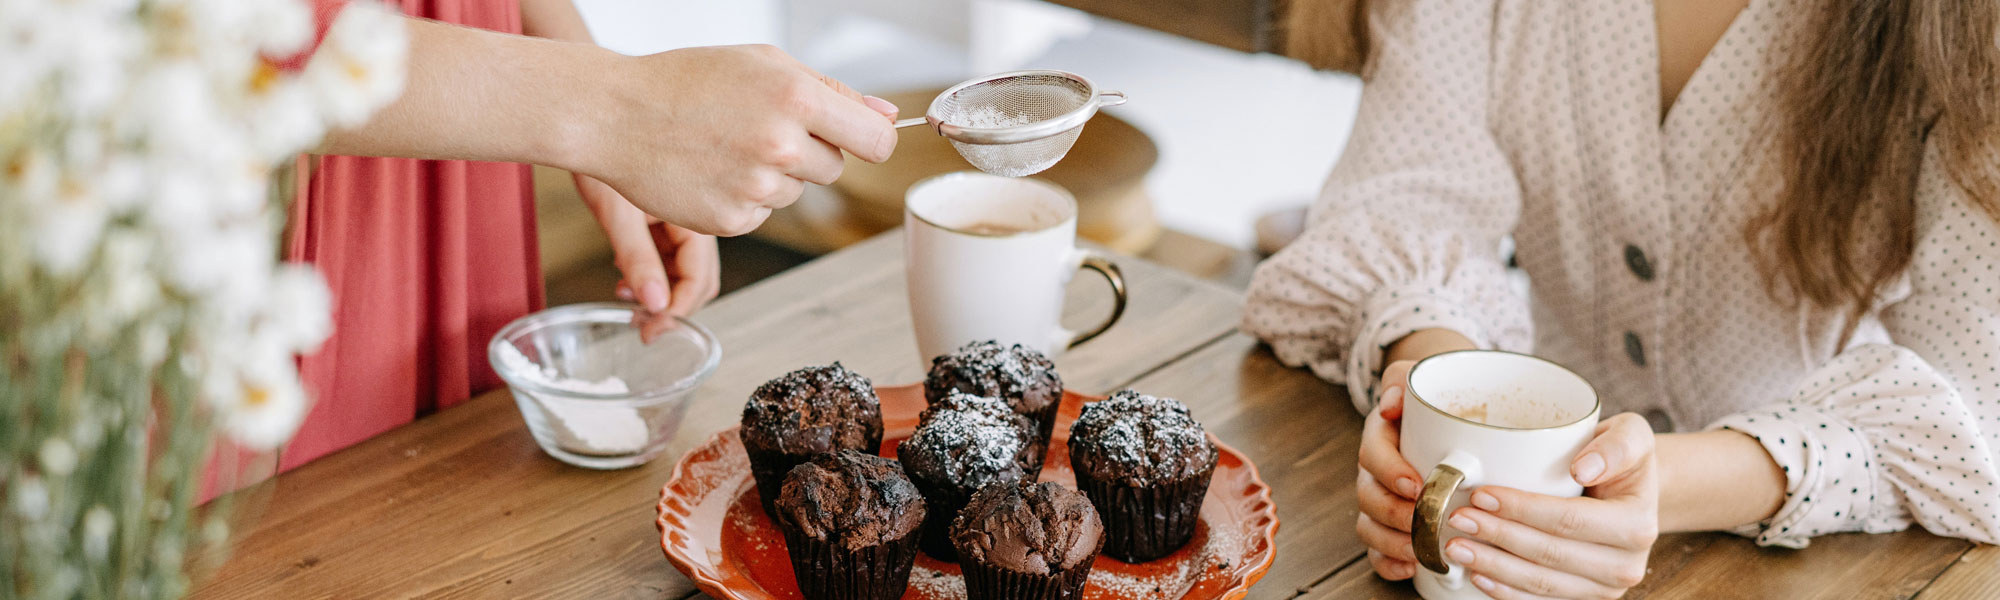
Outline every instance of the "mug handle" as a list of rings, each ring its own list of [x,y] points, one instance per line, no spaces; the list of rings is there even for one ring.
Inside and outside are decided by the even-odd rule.
[[[1446,562],[1443,553],[1442,531],[1447,508],[1455,492],[1468,480],[1476,478],[1479,472],[1477,460],[1462,452],[1453,452],[1437,465],[1426,478],[1412,515],[1411,531],[1414,552],[1420,564],[1443,577],[1446,587],[1457,590],[1463,583],[1463,570]]]
[[[1128,301],[1127,287],[1120,268],[1107,257],[1100,253],[1079,249],[1074,256],[1075,268],[1095,271],[1107,281],[1114,295],[1114,307],[1109,317],[1099,325],[1083,332],[1059,331],[1058,343],[1064,344],[1064,349],[1073,348],[1102,334],[1121,318],[1126,309]]]

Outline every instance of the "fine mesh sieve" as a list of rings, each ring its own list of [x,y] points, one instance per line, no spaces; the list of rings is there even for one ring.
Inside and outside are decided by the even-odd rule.
[[[938,134],[948,139],[966,160],[981,171],[1001,176],[1025,176],[1045,170],[1063,158],[1077,139],[1082,128],[1100,107],[1122,105],[1126,100],[1124,93],[1112,91],[1098,92],[1088,80],[1076,74],[1054,70],[1025,70],[996,74],[958,84],[944,91],[931,104],[925,117],[898,121],[897,128],[928,123]]]

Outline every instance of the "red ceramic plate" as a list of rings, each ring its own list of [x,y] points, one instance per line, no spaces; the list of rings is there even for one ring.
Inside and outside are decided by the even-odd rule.
[[[703,591],[715,597],[741,600],[800,599],[781,535],[761,511],[737,428],[723,431],[682,458],[662,492],[657,523],[666,557]],[[1097,558],[1083,600],[1106,600],[1136,598],[1241,599],[1272,564],[1277,520],[1269,489],[1248,459],[1232,448],[1216,440],[1220,453],[1195,537],[1186,548],[1168,557],[1136,565],[1101,556]],[[885,422],[885,456],[894,457],[896,444],[911,434],[925,402],[920,385],[878,388]],[[965,597],[958,567],[919,554],[904,600],[941,600]],[[1066,392],[1041,480],[1074,485],[1067,449],[1068,428],[1084,404],[1102,398]]]

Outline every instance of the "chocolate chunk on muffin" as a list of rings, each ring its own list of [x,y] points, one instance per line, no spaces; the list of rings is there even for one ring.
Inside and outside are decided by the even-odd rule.
[[[934,403],[944,399],[954,390],[974,395],[1004,400],[1014,411],[1035,420],[1040,441],[1045,447],[1053,431],[1057,410],[1063,395],[1062,383],[1052,361],[1040,352],[1020,345],[1004,346],[992,341],[970,343],[949,354],[934,358],[924,384],[927,401]]]
[[[845,449],[835,454],[821,454],[789,471],[778,493],[773,518],[783,535],[800,591],[807,600],[896,600],[905,593],[926,509],[925,501],[893,460]]]
[[[976,490],[992,485],[1037,479],[1044,459],[1043,445],[1037,443],[1036,425],[1026,417],[1013,412],[1007,404],[997,399],[975,396],[955,390],[923,411],[913,435],[901,443],[897,453],[904,470],[926,499],[930,511],[923,531],[922,550],[939,560],[954,561],[955,555],[948,534],[953,519]]]
[[[950,537],[960,558],[969,600],[1047,600],[1080,598],[1096,556],[1104,543],[1104,528],[1096,510],[1084,495],[1052,482],[991,484],[975,494],[954,521]]]
[[[1173,399],[1150,396],[1129,389],[1119,391],[1106,400],[1086,405],[1070,430],[1069,452],[1078,485],[1098,509],[1107,530],[1104,554],[1129,562],[1144,562],[1171,554],[1191,540],[1199,519],[1201,505],[1216,463],[1218,451],[1184,405]]]
[[[879,400],[869,380],[835,363],[831,365],[799,369],[764,384],[753,392],[742,413],[741,436],[764,509],[769,515],[787,472],[818,455],[853,449],[871,454],[878,453],[883,432]]]

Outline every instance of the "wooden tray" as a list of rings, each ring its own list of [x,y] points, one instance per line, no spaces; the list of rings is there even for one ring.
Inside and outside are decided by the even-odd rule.
[[[800,598],[781,536],[761,510],[737,429],[731,427],[683,456],[661,493],[657,523],[666,557],[703,591],[717,598],[751,600]],[[1219,456],[1195,538],[1179,553],[1138,565],[1099,556],[1094,566],[1083,600],[1180,597],[1186,600],[1241,599],[1272,565],[1278,523],[1269,489],[1249,459],[1216,439]],[[911,433],[925,403],[920,385],[878,388],[885,424],[885,456],[894,457],[894,448]],[[919,554],[904,600],[940,600],[965,596],[957,566]],[[1067,449],[1068,428],[1083,404],[1101,399],[1066,391],[1041,480],[1074,485]]]

